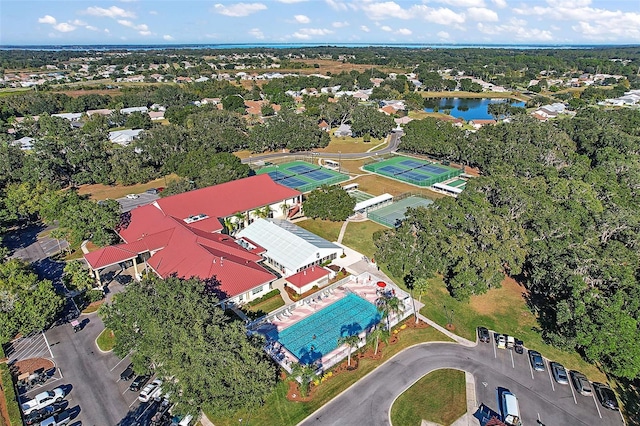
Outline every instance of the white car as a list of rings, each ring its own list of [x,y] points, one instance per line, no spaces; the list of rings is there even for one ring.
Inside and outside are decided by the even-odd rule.
[[[32,399],[25,402],[21,404],[22,412],[23,410],[24,415],[28,415],[33,411],[43,408],[52,404],[63,400],[65,396],[64,390],[60,386],[50,391],[46,391],[38,394]]]
[[[162,381],[156,378],[154,381],[146,385],[141,392],[138,398],[140,402],[147,402],[156,397],[160,395],[162,391],[161,387]]]
[[[129,199],[138,199],[139,197],[139,195],[137,194],[130,194],[126,195],[126,198]]]

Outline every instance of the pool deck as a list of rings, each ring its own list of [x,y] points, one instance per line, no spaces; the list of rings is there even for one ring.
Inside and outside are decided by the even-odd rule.
[[[275,327],[279,332],[343,298],[349,293],[353,293],[374,304],[379,297],[382,290],[377,284],[380,280],[386,282],[385,291],[392,291],[402,300],[410,300],[409,295],[394,285],[390,280],[386,280],[371,273],[363,272],[356,276],[350,276],[341,281],[338,285],[328,285],[312,295],[279,309],[270,315],[267,320],[252,327],[254,331],[265,335]],[[278,342],[271,341],[264,347],[270,356],[286,369],[290,369],[293,364],[298,362],[298,358]],[[325,355],[316,363],[324,369],[331,367],[341,360],[346,357],[349,349],[346,345],[342,345]],[[409,306],[405,305],[405,317],[413,313]],[[366,331],[362,331],[359,335],[364,339]],[[392,315],[392,324],[399,320]]]

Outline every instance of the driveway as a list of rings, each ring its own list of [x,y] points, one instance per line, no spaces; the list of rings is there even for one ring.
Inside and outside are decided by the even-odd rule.
[[[56,226],[34,225],[7,232],[3,242],[11,251],[11,258],[17,258],[29,263],[41,261],[61,251],[66,249],[69,245],[67,241],[63,239],[59,240],[41,235],[43,232],[53,230],[57,228]]]
[[[130,211],[135,208],[141,206],[149,204],[160,198],[157,194],[152,194],[144,192],[137,194],[138,198],[132,199],[125,197],[117,199],[123,213]]]
[[[529,425],[542,423],[548,425],[597,425],[619,426],[623,424],[620,413],[602,409],[594,398],[576,395],[575,400],[570,386],[553,385],[547,372],[533,372],[529,369],[527,355],[515,355],[509,350],[493,351],[494,344],[480,344],[475,347],[466,347],[453,343],[428,343],[409,348],[395,356],[303,421],[300,425],[343,425],[350,424],[389,425],[389,412],[394,399],[421,377],[436,369],[449,368],[463,370],[475,376],[477,402],[499,412],[498,389],[508,389],[516,395],[519,402],[523,424]]]

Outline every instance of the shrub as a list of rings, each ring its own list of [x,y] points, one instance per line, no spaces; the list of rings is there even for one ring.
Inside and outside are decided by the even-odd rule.
[[[249,302],[248,303],[249,306],[254,306],[271,298],[279,294],[279,290],[277,289],[273,289],[261,297],[257,299],[253,300]]]
[[[22,425],[22,420],[20,410],[17,400],[11,374],[6,364],[0,364],[0,378],[2,389],[5,398],[10,421],[11,425]]]
[[[96,302],[102,300],[105,296],[103,291],[101,290],[91,289],[93,290],[90,290],[85,293],[85,297],[88,303],[91,303]]]

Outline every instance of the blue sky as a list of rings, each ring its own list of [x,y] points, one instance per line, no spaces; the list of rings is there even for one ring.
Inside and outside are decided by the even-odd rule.
[[[0,0],[0,45],[58,44],[263,43],[301,43],[318,44],[341,43],[439,43],[510,44],[640,44],[640,0],[319,0],[255,0],[237,1],[215,0],[116,0],[112,1],[58,0]]]

